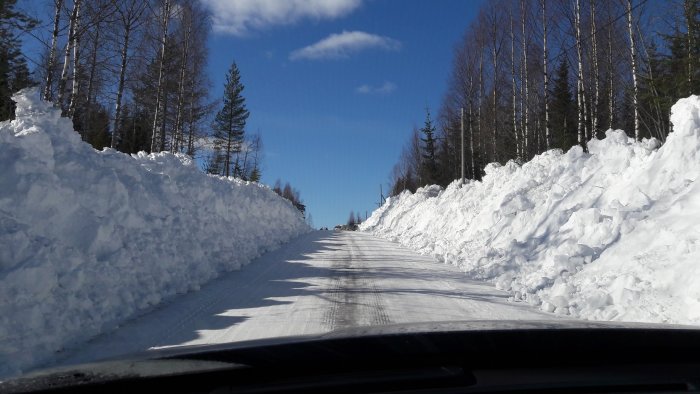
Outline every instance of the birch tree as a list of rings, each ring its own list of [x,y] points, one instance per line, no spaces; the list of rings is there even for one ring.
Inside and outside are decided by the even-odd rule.
[[[633,84],[633,100],[634,122],[634,135],[636,140],[640,140],[639,129],[639,120],[638,97],[638,89],[636,65],[636,60],[635,39],[633,25],[633,13],[632,0],[626,0],[627,12],[627,16],[628,32],[630,44],[630,51],[631,69]]]
[[[511,74],[512,96],[512,116],[513,130],[516,147],[516,158],[521,161],[522,157],[521,148],[519,140],[519,133],[517,125],[517,109],[516,80],[515,65],[516,61],[515,56],[515,42],[514,29],[513,12],[512,7],[509,9],[510,25],[511,51]]]
[[[528,47],[526,31],[526,15],[525,0],[521,0],[520,5],[521,11],[522,57],[523,77],[521,81],[524,90],[524,94],[521,98],[521,104],[523,120],[523,131],[525,146],[526,157],[529,157],[528,139],[530,134],[529,131],[529,112],[528,108],[529,92],[528,90],[529,86],[528,78],[527,45]]]
[[[598,60],[597,41],[596,18],[596,0],[590,0],[591,18],[591,36],[592,56],[593,70],[594,92],[594,100],[591,108],[592,120],[592,135],[595,136],[598,130],[598,111],[600,87],[599,86],[599,69]]]
[[[74,2],[70,18],[68,39],[65,46],[64,55],[63,68],[58,88],[58,103],[61,108],[64,106],[65,94],[67,86],[68,76],[70,69],[70,60],[72,47],[76,42],[77,27],[79,11],[81,0],[74,0]]]
[[[584,94],[583,71],[582,48],[581,25],[580,0],[575,0],[575,9],[574,13],[575,25],[574,27],[575,31],[575,36],[577,55],[577,61],[578,65],[577,70],[577,109],[578,113],[577,138],[578,143],[585,149],[585,139],[583,127],[584,127],[584,104],[585,98]]]
[[[45,101],[53,101],[53,76],[56,63],[56,52],[58,43],[60,18],[63,4],[63,0],[55,0],[54,5],[55,9],[54,13],[53,28],[52,32],[50,50],[47,65],[47,71],[43,96]]]
[[[147,8],[147,3],[141,0],[115,1],[117,19],[121,32],[117,41],[120,48],[120,56],[119,71],[117,85],[117,91],[115,105],[115,112],[111,142],[111,147],[116,149],[116,144],[118,137],[118,133],[120,126],[122,110],[122,102],[124,93],[126,74],[130,52],[131,41],[136,31],[144,23],[144,14]]]
[[[544,84],[543,88],[544,100],[545,126],[545,141],[546,149],[549,150],[551,146],[551,139],[549,125],[549,105],[548,70],[547,29],[547,15],[546,0],[541,0],[542,21],[543,29],[543,78]]]
[[[164,0],[161,10],[161,35],[159,41],[161,48],[158,63],[158,78],[156,88],[156,100],[154,110],[151,146],[151,152],[157,152],[164,149],[165,141],[165,118],[161,123],[161,131],[158,130],[158,121],[160,108],[165,99],[161,98],[163,89],[163,82],[166,52],[168,41],[168,30],[171,17],[171,0]]]
[[[72,60],[73,64],[72,69],[72,88],[68,111],[68,116],[72,119],[74,115],[79,93],[79,89],[80,83],[79,84],[80,66],[80,47],[79,38],[81,34],[80,30],[81,28],[80,23],[81,19],[80,14],[81,3],[80,0],[74,0],[76,5],[75,20],[71,23],[74,24],[73,29],[74,33],[72,36],[72,43],[73,53]]]

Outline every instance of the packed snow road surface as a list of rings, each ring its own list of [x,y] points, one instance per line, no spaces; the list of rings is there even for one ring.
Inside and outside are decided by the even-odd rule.
[[[62,355],[57,364],[72,364],[149,349],[185,345],[223,343],[262,338],[322,333],[349,327],[416,322],[477,319],[551,319],[556,317],[540,312],[525,304],[509,302],[505,293],[488,284],[470,281],[455,267],[443,264],[398,245],[364,233],[319,231],[303,235],[276,251],[266,254],[238,272],[233,272],[212,282],[200,290],[175,299],[111,332],[97,337],[76,350]]]

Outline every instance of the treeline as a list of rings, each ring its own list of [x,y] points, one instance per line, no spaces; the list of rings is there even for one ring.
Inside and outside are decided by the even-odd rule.
[[[278,179],[273,186],[272,190],[280,196],[290,201],[300,212],[305,213],[306,211],[306,206],[304,205],[299,192],[296,188],[292,187],[289,182],[284,183],[286,184],[282,188],[282,182]]]
[[[83,139],[97,148],[110,147],[127,153],[171,151],[194,155],[199,136],[205,135],[207,117],[212,110],[212,104],[207,101],[207,92],[210,86],[205,70],[208,55],[206,42],[210,29],[208,12],[196,0],[53,0],[51,28],[35,73],[41,84],[44,100],[53,102],[72,122]]]
[[[414,129],[391,175],[391,195],[429,184],[447,185],[465,173],[465,178],[482,179],[484,165],[493,162],[504,163],[510,160],[523,162],[544,151],[555,148],[566,150],[578,144],[584,149],[591,138],[602,138],[606,129],[623,129],[636,139],[653,137],[663,142],[670,131],[669,113],[671,105],[679,98],[700,92],[700,0],[649,1],[645,0],[501,0],[485,2],[474,22],[469,25],[462,40],[455,48],[453,68],[447,91],[435,122],[427,113],[425,124],[421,129]],[[465,165],[461,166],[461,128],[464,127]]]
[[[77,132],[97,149],[110,147],[126,153],[167,151],[202,157],[209,172],[256,181],[260,179],[260,153],[263,145],[259,135],[245,135],[246,110],[237,68],[237,91],[230,91],[228,79],[222,105],[208,98],[211,83],[206,73],[208,56],[207,41],[211,29],[209,13],[199,0],[54,0],[50,2],[52,19],[44,27],[37,27],[39,22],[16,10],[16,0],[5,0],[0,7],[0,71],[1,119],[9,118],[13,113],[10,95],[21,88],[39,84],[43,99],[52,103],[71,119]],[[27,32],[38,38],[43,49],[30,77],[18,36]],[[234,128],[226,127],[225,122],[233,119]],[[243,111],[244,117],[230,111]]]

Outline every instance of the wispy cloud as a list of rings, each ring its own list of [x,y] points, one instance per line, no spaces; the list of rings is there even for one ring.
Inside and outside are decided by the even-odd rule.
[[[382,84],[383,85],[377,86],[373,86],[366,84],[361,85],[355,89],[357,93],[364,94],[379,94],[384,95],[389,94],[395,91],[397,87],[394,83],[387,81]]]
[[[214,31],[237,36],[244,36],[253,31],[263,30],[276,25],[292,25],[306,19],[320,20],[335,19],[347,15],[362,5],[362,0],[202,0],[212,13]]]
[[[372,34],[360,31],[344,31],[338,34],[333,34],[311,45],[293,51],[290,55],[291,60],[309,59],[310,60],[346,58],[355,53],[368,49],[398,50],[401,46],[400,42],[391,38]]]

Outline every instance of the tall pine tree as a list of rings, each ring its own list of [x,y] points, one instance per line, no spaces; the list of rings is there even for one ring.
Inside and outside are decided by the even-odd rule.
[[[223,106],[216,115],[213,126],[214,134],[214,144],[219,149],[213,160],[222,162],[221,175],[230,176],[233,169],[233,176],[240,176],[240,165],[238,162],[238,153],[240,153],[244,139],[245,126],[249,113],[245,105],[245,100],[242,94],[245,86],[241,83],[239,71],[235,62],[233,62],[227,74],[223,97]],[[234,164],[233,159],[235,153],[236,159]]]

